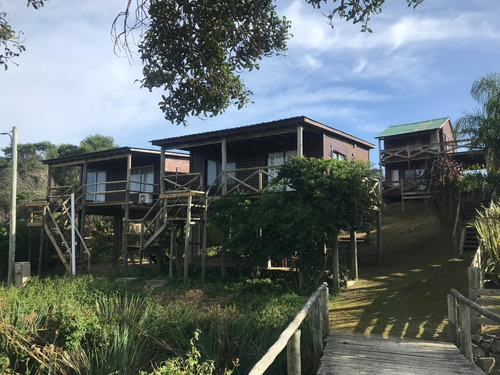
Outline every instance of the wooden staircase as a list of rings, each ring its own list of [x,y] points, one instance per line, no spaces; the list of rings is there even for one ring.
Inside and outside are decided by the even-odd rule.
[[[146,214],[140,219],[130,219],[125,221],[125,248],[127,253],[138,253],[140,257],[153,255],[157,257],[164,257],[166,253],[162,249],[172,247],[172,244],[165,246],[165,243],[169,243],[170,232],[181,226],[190,227],[193,225],[201,223],[205,220],[208,203],[207,195],[204,191],[190,190],[167,191],[154,203]],[[185,233],[185,237],[189,237],[189,233]]]
[[[27,226],[36,227],[41,227],[49,239],[55,249],[58,256],[68,273],[71,273],[71,216],[70,207],[71,193],[75,192],[75,202],[77,202],[83,198],[80,189],[74,191],[73,187],[64,186],[51,188],[47,200],[28,203],[27,206],[34,208],[30,214],[30,221]],[[90,252],[85,243],[84,239],[75,224],[75,232],[76,242],[82,246],[83,250],[83,258],[78,249],[75,253],[75,260],[77,272],[88,272],[90,267]],[[83,206],[75,203],[76,214]]]
[[[479,245],[478,235],[473,223],[478,210],[482,203],[482,192],[478,191],[473,191],[461,200],[460,219],[463,225],[462,230],[460,246],[460,252],[468,252],[475,253]]]

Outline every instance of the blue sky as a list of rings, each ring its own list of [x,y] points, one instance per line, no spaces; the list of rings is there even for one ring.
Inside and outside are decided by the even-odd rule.
[[[292,21],[292,34],[287,57],[276,57],[262,61],[261,69],[244,75],[246,84],[254,93],[254,103],[239,111],[231,108],[223,115],[203,121],[197,118],[191,119],[188,127],[176,126],[166,121],[157,105],[162,92],[140,89],[136,80],[141,78],[141,65],[138,58],[131,62],[114,54],[110,28],[115,15],[125,7],[126,0],[49,1],[44,8],[37,11],[25,7],[25,2],[9,0],[0,5],[0,9],[9,13],[12,26],[17,30],[23,30],[27,51],[5,72],[0,72],[0,133],[17,125],[19,143],[46,141],[78,144],[85,136],[97,133],[112,136],[118,145],[151,148],[149,140],[245,125],[303,115],[371,142],[375,144],[375,135],[387,126],[449,116],[454,124],[463,109],[471,109],[475,104],[468,93],[474,79],[488,72],[500,72],[500,2],[496,0],[425,0],[416,10],[406,7],[406,0],[388,0],[381,14],[373,17],[371,22],[372,34],[358,32],[361,27],[337,19],[335,29],[331,28],[322,14],[328,7],[316,11],[304,1],[278,0],[279,11]],[[8,144],[8,137],[0,137],[0,148]],[[377,161],[377,154],[372,151],[372,161]]]

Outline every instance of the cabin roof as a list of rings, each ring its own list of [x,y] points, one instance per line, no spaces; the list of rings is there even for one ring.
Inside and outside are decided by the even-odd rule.
[[[129,154],[142,155],[156,155],[160,156],[161,150],[156,150],[128,147],[120,147],[101,151],[71,155],[50,159],[42,160],[42,164],[53,165],[83,162],[86,160],[91,160],[104,158],[124,156]],[[166,157],[189,158],[189,154],[177,152],[166,152]]]
[[[321,131],[331,135],[350,140],[369,149],[376,148],[373,144],[361,139],[313,120],[303,116],[298,116],[290,118],[244,126],[225,129],[169,138],[159,139],[151,141],[152,144],[170,149],[175,149],[188,150],[193,147],[211,144],[220,142],[222,138],[226,138],[228,141],[249,139],[277,134],[296,131],[296,126],[301,125],[306,129]]]
[[[399,125],[390,126],[376,136],[375,138],[381,138],[398,135],[413,133],[418,132],[439,129],[451,118],[447,117],[441,118],[412,123]]]

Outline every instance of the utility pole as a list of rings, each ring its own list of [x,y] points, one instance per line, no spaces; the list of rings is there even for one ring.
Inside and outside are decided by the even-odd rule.
[[[16,212],[17,184],[17,127],[14,126],[11,131],[12,135],[8,133],[0,133],[0,135],[8,135],[11,139],[11,147],[12,169],[11,198],[10,220],[9,243],[8,268],[8,278],[7,283],[10,288],[14,283],[14,267],[15,257],[16,235]]]

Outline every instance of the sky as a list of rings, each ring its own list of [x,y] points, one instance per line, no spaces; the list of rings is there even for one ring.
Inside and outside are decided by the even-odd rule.
[[[279,13],[291,20],[293,37],[288,42],[287,57],[273,57],[262,61],[260,70],[244,74],[244,81],[254,93],[253,103],[241,110],[230,108],[222,115],[204,120],[190,117],[188,127],[175,125],[165,120],[157,104],[161,99],[162,90],[149,91],[140,88],[141,64],[138,55],[131,61],[114,53],[110,30],[113,19],[125,7],[127,0],[48,1],[43,9],[26,8],[26,1],[0,0],[0,11],[8,12],[11,25],[15,30],[22,30],[26,50],[7,71],[0,71],[0,132],[8,131],[17,126],[19,143],[49,141],[55,144],[68,143],[77,144],[88,135],[99,134],[113,137],[119,146],[153,148],[151,140],[247,125],[302,115],[373,143],[377,134],[388,126],[451,116],[452,124],[467,110],[476,106],[469,93],[473,81],[488,72],[500,72],[500,2],[496,0],[426,0],[414,10],[406,6],[406,0],[387,0],[381,14],[372,17],[370,25],[374,33],[360,33],[360,27],[336,18],[333,30],[324,15],[329,8],[314,9],[303,0],[292,1],[277,0]],[[0,136],[0,148],[9,145],[9,137]],[[378,159],[377,153],[372,151],[372,162]]]

